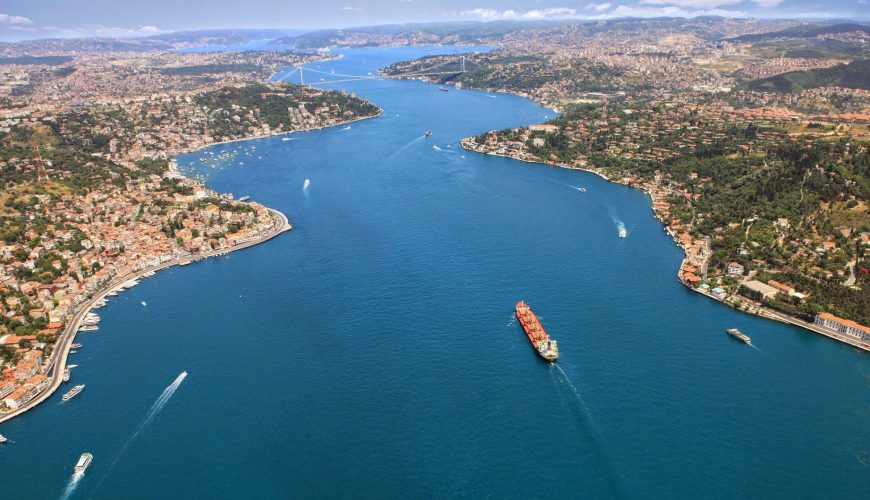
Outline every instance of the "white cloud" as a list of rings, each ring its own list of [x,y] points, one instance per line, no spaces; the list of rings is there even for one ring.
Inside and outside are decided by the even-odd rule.
[[[804,12],[792,14],[788,14],[788,18],[801,19],[825,19],[837,17],[847,17],[846,14],[839,13],[835,13],[823,11],[817,11],[815,12]]]
[[[602,12],[607,10],[613,5],[610,3],[591,3],[586,6],[587,9],[590,9],[596,12]]]
[[[146,25],[135,28],[128,28],[99,25],[87,25],[78,29],[66,30],[64,31],[77,32],[84,36],[115,37],[129,37],[153,35],[165,32],[158,27],[153,25]]]
[[[533,20],[559,18],[564,18],[574,16],[578,10],[565,7],[552,7],[554,8],[534,9],[522,12],[510,9],[501,11],[487,8],[478,8],[466,10],[460,12],[460,16],[481,18],[486,20],[509,19],[520,19]]]
[[[341,10],[346,11],[359,12],[363,11],[363,9],[358,7],[346,6],[342,7],[341,6]]]
[[[33,24],[33,21],[25,17],[21,16],[0,13],[0,24],[22,25],[27,24]]]
[[[640,0],[639,4],[656,5],[667,5],[687,8],[704,9],[712,9],[720,6],[740,3],[744,0]],[[762,2],[771,1],[781,2],[783,0],[753,0],[757,2],[760,1]]]
[[[668,5],[659,7],[633,6],[619,5],[613,11],[598,17],[602,18],[625,17],[641,17],[645,18],[654,17],[683,17],[688,18],[702,16],[746,17],[746,12],[722,9],[714,9],[689,10],[673,5]]]
[[[773,7],[780,5],[784,0],[752,0],[755,4],[762,8]]]

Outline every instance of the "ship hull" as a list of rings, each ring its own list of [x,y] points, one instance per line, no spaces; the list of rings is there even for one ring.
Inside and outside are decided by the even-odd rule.
[[[550,363],[557,361],[559,355],[557,342],[553,341],[546,332],[537,317],[525,303],[521,301],[517,304],[515,313],[519,323],[536,353],[543,360]]]

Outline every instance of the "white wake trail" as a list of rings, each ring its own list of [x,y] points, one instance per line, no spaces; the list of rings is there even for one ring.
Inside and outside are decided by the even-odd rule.
[[[77,488],[80,482],[83,477],[83,473],[76,472],[78,473],[74,473],[66,487],[61,497],[61,500],[65,500],[71,497]]]
[[[171,397],[176,391],[187,375],[187,371],[184,371],[166,388],[158,399],[154,403],[145,419],[133,437],[134,438],[144,429],[162,409]]]
[[[614,208],[610,204],[606,204],[607,210],[613,222],[616,226],[619,235],[624,238],[623,234],[627,234],[627,230],[625,225],[622,220],[618,217]]]
[[[586,421],[587,427],[593,446],[599,455],[601,463],[610,485],[617,498],[629,498],[623,487],[623,481],[616,465],[608,450],[604,436],[580,392],[558,363],[551,363],[551,372],[554,376],[554,381],[568,387],[573,394],[579,406],[579,417]],[[553,366],[557,370],[552,370]]]
[[[125,444],[108,467],[105,474],[97,487],[99,487],[128,448],[138,436],[152,421],[160,412],[177,390],[186,377],[188,372],[184,371],[178,375],[174,381],[166,388],[152,405],[145,417],[131,437]]]

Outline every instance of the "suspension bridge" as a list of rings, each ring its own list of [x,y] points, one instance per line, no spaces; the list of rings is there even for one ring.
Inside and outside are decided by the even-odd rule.
[[[298,72],[299,76],[299,84],[312,86],[369,80],[378,80],[408,77],[417,77],[443,75],[454,75],[461,74],[466,72],[466,56],[464,54],[458,58],[449,60],[428,69],[419,71],[388,75],[378,74],[354,75],[323,71],[301,66],[297,66],[291,71],[282,75],[280,79],[286,81],[293,75]],[[450,64],[454,64],[458,60],[460,68],[450,71],[438,70]],[[314,79],[309,77],[307,84],[305,74],[310,74],[314,75]],[[324,75],[332,78],[327,79],[319,75]]]

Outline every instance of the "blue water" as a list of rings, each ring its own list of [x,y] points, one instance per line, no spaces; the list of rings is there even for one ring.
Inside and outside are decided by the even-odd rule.
[[[870,359],[854,349],[802,330],[744,315],[684,289],[675,278],[682,254],[663,232],[642,192],[607,183],[593,175],[462,152],[456,141],[472,133],[542,121],[553,113],[519,97],[471,91],[442,92],[421,82],[372,81],[340,85],[384,107],[383,116],[344,127],[213,147],[214,151],[243,149],[223,168],[206,167],[195,153],[178,159],[186,169],[198,169],[212,187],[251,198],[288,213],[296,229],[264,245],[161,273],[110,301],[99,332],[82,335],[72,382],[88,384],[81,396],[61,406],[59,395],[0,429],[17,443],[0,447],[0,474],[5,498],[60,498],[78,455],[92,451],[95,462],[72,491],[71,498],[543,497],[568,498],[864,497],[870,483]],[[518,299],[530,302],[563,352],[556,367],[540,362],[511,316]],[[430,52],[422,49],[359,49],[318,68],[361,75],[386,64]],[[727,327],[739,327],[754,338],[756,350],[726,336]],[[156,412],[154,403],[185,369],[189,375]],[[617,238],[618,221],[630,230],[627,239]]]

